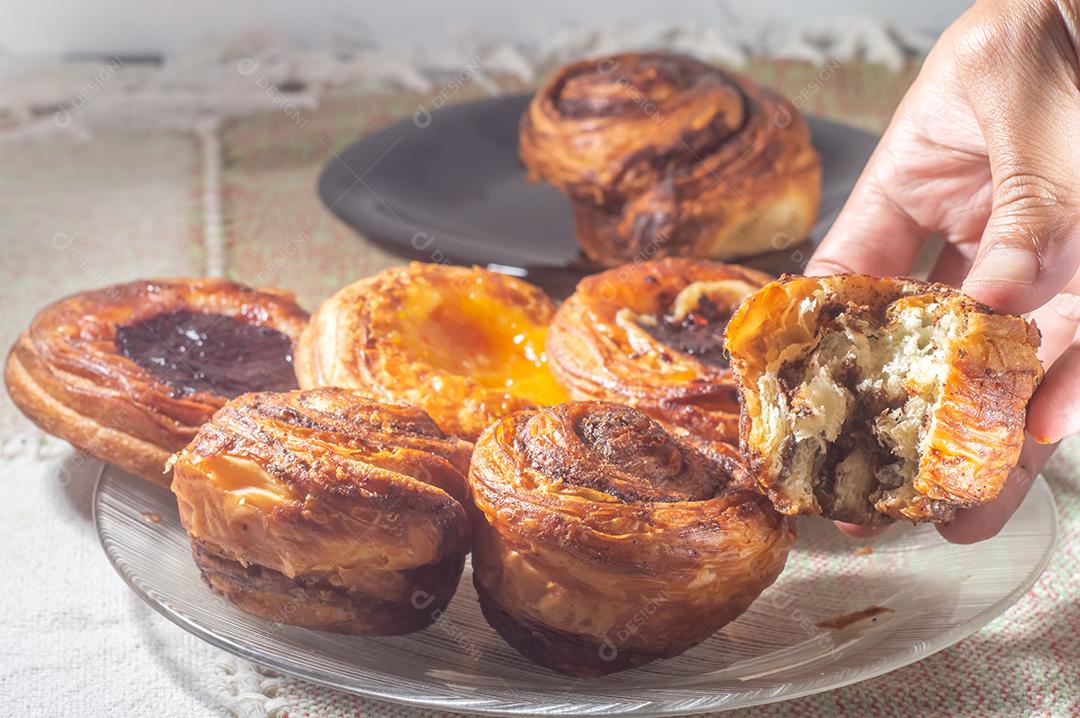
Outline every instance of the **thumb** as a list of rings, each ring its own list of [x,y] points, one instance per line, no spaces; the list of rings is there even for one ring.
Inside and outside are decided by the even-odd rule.
[[[1064,185],[1080,188],[1080,176],[1073,177],[1057,168],[1041,166],[1035,158],[1009,158],[1024,167],[1009,168],[1008,180],[995,181],[993,209],[983,234],[972,268],[963,284],[963,290],[976,299],[1000,311],[1016,314],[1028,313],[1048,302],[1061,291],[1080,265],[1080,213],[1075,200],[1068,195]],[[1040,177],[1056,177],[1046,181]]]
[[[1080,263],[1080,97],[1076,59],[1067,25],[1050,3],[1038,4],[1040,16],[1024,19],[1039,23],[1040,32],[991,32],[980,37],[968,73],[967,93],[985,139],[993,183],[993,207],[971,270],[962,287],[968,294],[1002,312],[1027,313],[1046,303],[1068,284]]]

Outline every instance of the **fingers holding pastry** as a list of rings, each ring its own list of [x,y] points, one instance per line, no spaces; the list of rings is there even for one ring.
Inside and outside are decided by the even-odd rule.
[[[197,430],[228,399],[246,391],[283,390],[297,387],[292,364],[293,346],[308,318],[289,293],[265,288],[255,289],[218,279],[169,279],[137,281],[73,295],[42,309],[9,352],[4,380],[15,404],[42,429],[69,441],[80,449],[147,479],[168,484],[164,463],[170,454],[189,442]]]
[[[1028,430],[1040,444],[1054,444],[1070,436],[1080,433],[1080,334],[1071,346],[1065,351],[1048,371],[1029,407]]]
[[[963,284],[966,293],[998,310],[1019,313],[1034,311],[1060,292],[1080,268],[1080,225],[1076,219],[1080,206],[1075,189],[1080,178],[1080,149],[1074,139],[1080,131],[1080,113],[1075,109],[1080,101],[1077,27],[1080,12],[1072,3],[1013,3],[998,0],[976,4],[941,39],[984,136],[992,181],[991,211],[971,271]]]
[[[400,634],[423,628],[444,608],[454,593],[469,545],[470,531],[464,507],[471,444],[445,435],[421,409],[405,404],[381,402],[368,395],[344,389],[328,388],[306,391],[246,394],[227,403],[174,460],[172,489],[177,498],[181,522],[191,537],[194,557],[210,587],[246,611],[279,622],[327,630],[368,635]]]
[[[556,407],[517,413],[492,424],[478,442],[469,477],[475,520],[474,579],[486,619],[512,646],[531,659],[554,670],[581,676],[601,675],[682,653],[740,614],[778,576],[795,535],[787,521],[775,513],[765,498],[745,489],[740,463],[717,461],[664,430],[658,423],[630,407],[602,402],[573,402]],[[631,631],[623,630],[647,610],[650,619]]]
[[[1076,223],[1079,155],[1074,138],[1080,130],[1076,25],[1080,16],[1070,3],[987,1],[973,4],[940,38],[908,91],[843,209],[809,266],[807,274],[870,273],[885,275],[908,275],[927,235],[940,234],[965,257],[940,276],[995,310],[1012,313],[1032,312],[1061,291],[1080,267],[1080,228]]]
[[[1080,295],[1073,293],[1062,293],[1031,314],[1043,335],[1043,343],[1040,349],[1040,358],[1047,371],[1029,406],[1027,430],[1036,441],[1043,444],[1053,444],[1080,431]],[[1080,273],[1066,289],[1067,292],[1080,291]]]
[[[820,191],[820,159],[811,146],[808,125],[791,104],[743,79],[682,54],[658,53],[622,54],[578,62],[562,68],[535,96],[521,122],[519,154],[532,175],[556,186],[570,197],[578,239],[589,258],[609,266],[644,257],[682,255],[725,259],[774,249],[776,235],[803,238],[815,219]]]
[[[424,408],[446,432],[472,440],[494,419],[521,408],[560,403],[566,395],[549,371],[544,346],[547,328],[555,309],[551,300],[539,289],[523,281],[483,269],[414,263],[407,267],[393,268],[339,290],[318,309],[301,338],[297,352],[297,374],[302,387],[339,386],[363,389],[385,398],[408,401]]]
[[[736,441],[738,434],[739,401],[722,341],[728,319],[742,300],[769,280],[769,276],[747,268],[701,260],[670,258],[630,264],[585,278],[556,313],[548,334],[547,349],[554,374],[575,399],[596,399],[628,404],[668,424],[677,426],[708,441]]]

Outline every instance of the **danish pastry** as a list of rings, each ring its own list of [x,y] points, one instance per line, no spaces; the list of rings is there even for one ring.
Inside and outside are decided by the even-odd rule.
[[[809,127],[796,109],[771,91],[688,56],[668,53],[629,53],[576,62],[561,69],[535,96],[520,123],[520,156],[533,178],[545,180],[569,196],[578,239],[587,257],[610,267],[627,261],[674,255],[729,259],[781,248],[805,237],[816,217],[821,187],[821,160],[811,145]]]
[[[559,406],[515,413],[488,427],[475,447],[469,479],[474,515],[473,575],[484,616],[509,644],[531,660],[558,671],[579,676],[602,675],[682,653],[743,612],[781,571],[794,536],[789,520],[776,513],[763,495],[743,489],[745,479],[734,449],[723,461],[695,449],[634,408],[603,402],[571,402]]]
[[[336,386],[364,389],[381,397],[408,401],[424,408],[444,431],[473,441],[493,419],[522,408],[560,403],[566,396],[547,367],[544,341],[555,306],[541,290],[520,280],[483,269],[414,263],[409,266],[389,269],[339,290],[320,307],[301,336],[296,358],[297,374],[301,387]]]
[[[352,390],[326,388],[307,391],[246,394],[227,403],[173,461],[173,487],[183,524],[191,537],[194,557],[209,587],[249,613],[283,623],[352,634],[400,634],[424,628],[436,618],[455,592],[469,544],[469,526],[463,505],[471,444],[445,435],[422,410],[406,404],[384,403]]]
[[[255,289],[219,279],[173,279],[137,281],[73,295],[42,309],[12,347],[5,369],[5,384],[15,404],[43,430],[67,440],[80,449],[142,477],[168,485],[164,467],[168,456],[189,442],[197,430],[228,399],[246,391],[296,388],[291,349],[308,317],[288,293],[270,289]]]
[[[740,442],[752,469],[781,513],[820,513],[830,518],[869,526],[899,519],[940,522],[949,520],[957,510],[995,499],[1019,455],[1024,438],[1026,406],[1043,373],[1035,353],[1041,340],[1034,324],[1020,317],[997,314],[951,287],[908,279],[850,275],[819,278],[791,277],[769,284],[744,302],[727,326],[726,340],[744,408]]]
[[[553,372],[575,399],[601,399],[631,405],[655,418],[710,441],[738,441],[739,402],[722,340],[726,323],[740,302],[770,280],[767,275],[742,267],[701,260],[670,258],[631,264],[585,278],[557,311],[548,334],[547,347]]]

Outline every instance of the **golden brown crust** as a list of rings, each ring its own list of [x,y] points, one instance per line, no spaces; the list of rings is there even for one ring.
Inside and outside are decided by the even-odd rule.
[[[574,399],[600,399],[630,405],[665,423],[678,426],[707,441],[738,441],[739,399],[723,353],[723,326],[740,301],[771,279],[767,275],[747,268],[701,260],[670,258],[626,265],[582,279],[576,290],[557,311],[548,333],[547,348],[552,370]],[[673,337],[666,337],[657,331],[664,326],[673,327]]]
[[[308,317],[288,293],[273,289],[255,289],[218,279],[168,279],[138,281],[73,295],[42,309],[12,347],[5,368],[5,384],[16,406],[43,430],[66,440],[83,451],[157,483],[168,485],[164,464],[169,455],[186,444],[200,427],[227,399],[204,390],[182,396],[122,354],[116,344],[117,328],[165,313],[183,310],[195,313],[220,314],[279,331],[296,341]]]
[[[247,611],[275,621],[341,632],[377,635],[409,632],[430,624],[454,593],[471,537],[464,507],[471,444],[445,435],[422,409],[406,404],[381,402],[369,395],[345,389],[325,388],[307,391],[246,394],[227,403],[175,459],[173,484],[182,522],[193,541],[195,558],[210,586]]]
[[[550,182],[570,197],[579,241],[589,258],[611,266],[635,259],[680,255],[726,259],[775,249],[778,235],[788,247],[792,238],[803,238],[816,217],[821,183],[820,158],[811,146],[808,126],[798,111],[782,98],[746,80],[684,55],[657,52],[621,54],[577,62],[563,68],[536,94],[520,124],[520,155],[533,177]]]
[[[870,500],[878,514],[863,523],[903,518],[915,521],[948,521],[958,508],[979,505],[996,497],[1018,458],[1023,442],[1027,403],[1042,377],[1042,368],[1035,354],[1041,340],[1036,326],[1021,317],[997,314],[951,287],[908,279],[846,275],[829,277],[785,277],[766,286],[744,303],[727,327],[727,343],[744,408],[740,440],[751,466],[783,513],[820,513],[821,506],[793,499],[781,486],[793,449],[777,427],[791,421],[790,412],[780,424],[763,419],[777,408],[762,397],[763,378],[801,360],[792,347],[816,347],[841,315],[863,317],[870,329],[860,335],[871,336],[897,323],[905,309],[920,312],[936,348],[922,366],[898,377],[912,396],[926,383],[915,371],[934,374],[934,400],[925,413],[910,487]],[[907,344],[885,358],[893,364],[910,359],[913,352],[926,350],[926,346]],[[863,421],[868,427],[875,419],[872,415]],[[860,389],[854,393],[871,396],[868,390]]]
[[[573,402],[556,407],[520,412],[500,420],[485,431],[475,449],[469,480],[474,512],[473,575],[486,617],[508,642],[532,660],[559,671],[577,675],[600,675],[685,651],[740,614],[779,574],[794,536],[792,528],[760,495],[740,488],[743,479],[734,451],[726,464],[696,450],[632,407],[601,402]]]
[[[558,403],[566,396],[548,370],[543,342],[555,305],[541,290],[523,281],[483,269],[414,263],[409,266],[389,269],[337,291],[318,309],[301,338],[296,356],[296,369],[301,388],[336,386],[364,389],[384,398],[408,401],[424,408],[445,431],[473,441],[492,420],[521,408]]]

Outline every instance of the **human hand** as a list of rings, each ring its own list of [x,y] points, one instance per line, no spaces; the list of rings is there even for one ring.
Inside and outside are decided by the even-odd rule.
[[[1059,440],[1080,430],[1080,116],[1080,11],[1074,3],[1043,0],[980,0],[944,32],[901,103],[839,217],[807,267],[807,274],[864,273],[882,276],[909,274],[929,235],[939,234],[947,241],[929,279],[957,285],[974,298],[1006,313],[1031,313],[1044,336],[1039,355],[1048,372],[1029,405],[1027,442],[998,499],[982,506],[958,512],[956,519],[938,529],[949,542],[970,543],[994,536],[1012,515]],[[840,525],[852,535],[872,535],[864,528]]]

